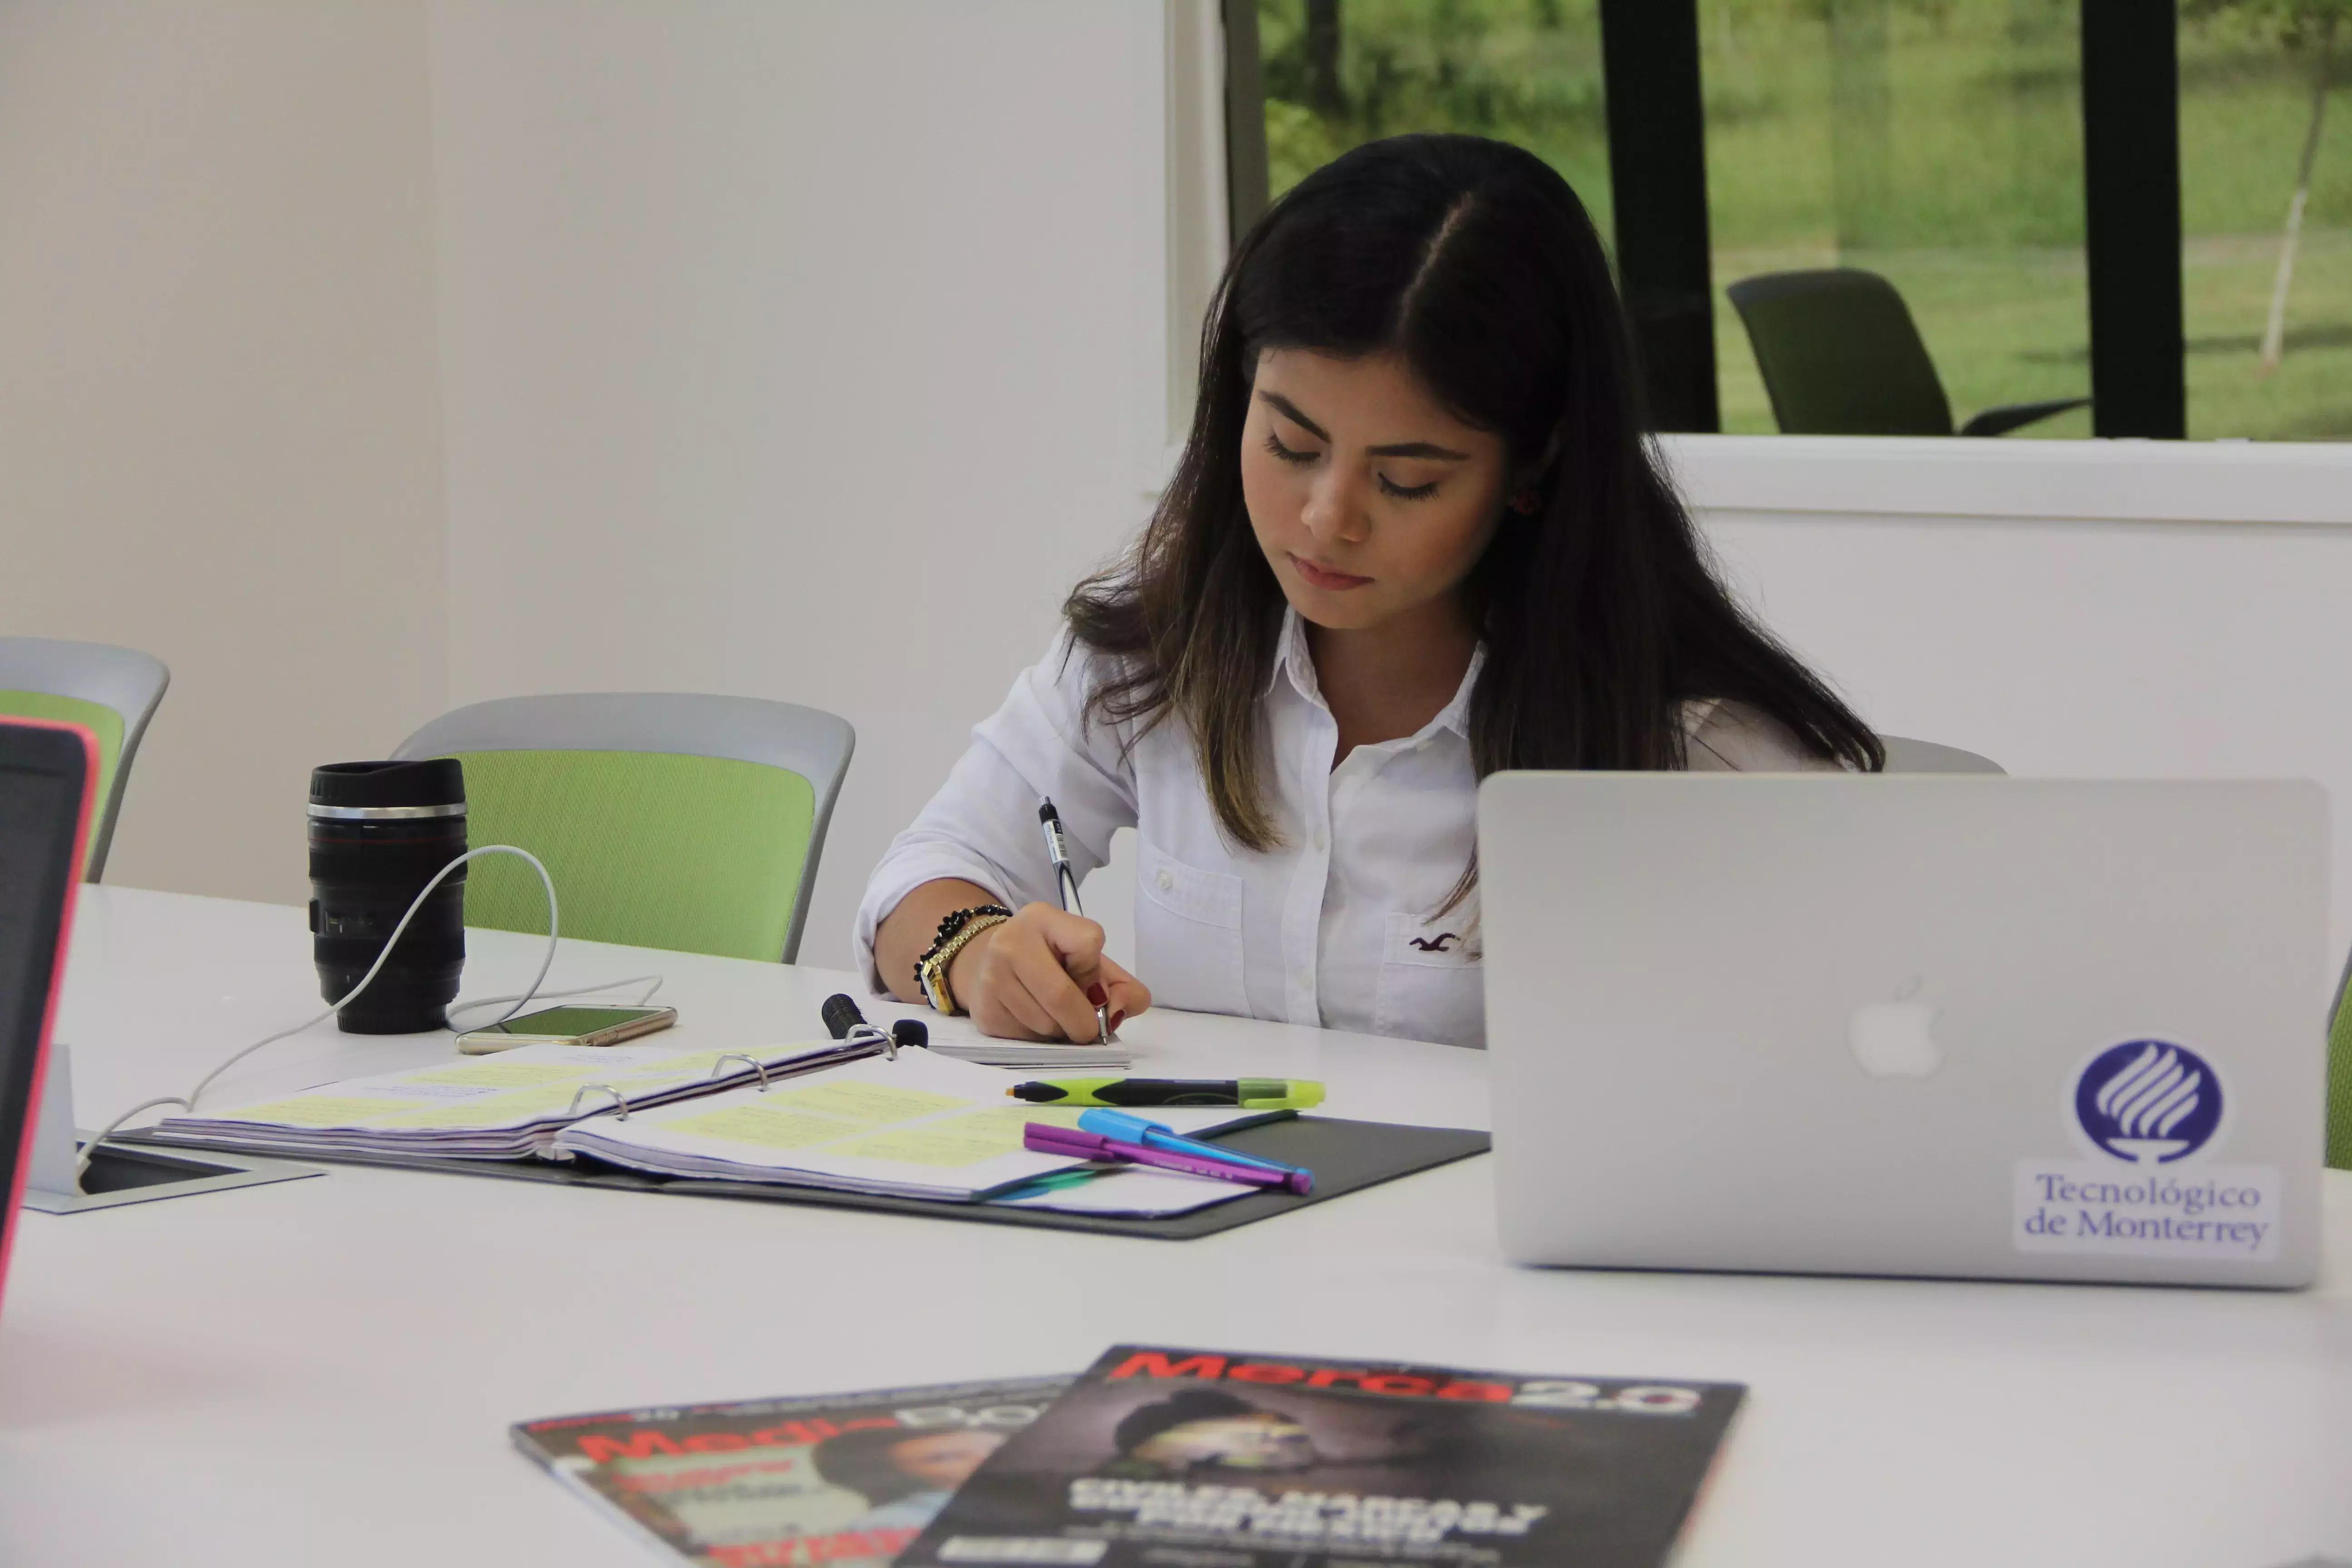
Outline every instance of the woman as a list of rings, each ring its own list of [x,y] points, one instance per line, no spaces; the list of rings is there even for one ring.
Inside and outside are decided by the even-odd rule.
[[[1310,1432],[1293,1416],[1253,1405],[1217,1389],[1185,1389],[1160,1401],[1137,1406],[1118,1422],[1111,1436],[1116,1454],[1097,1473],[1148,1478],[1187,1475],[1205,1471],[1282,1471],[1311,1468],[1318,1460]]]
[[[1152,1003],[1465,1045],[1484,1044],[1474,837],[1476,782],[1497,769],[1876,769],[1884,752],[1864,722],[1730,599],[1646,445],[1635,361],[1600,241],[1568,184],[1529,153],[1475,137],[1413,135],[1361,146],[1298,184],[1252,229],[1232,259],[1205,330],[1198,410],[1178,473],[1129,558],[1073,591],[1064,636],[985,724],[945,785],[874,871],[856,932],[869,974],[902,998],[970,1012],[988,1034],[1092,1040],[1097,1004],[1124,1017]],[[1139,830],[1135,976],[1102,956],[1099,927],[1059,910],[1036,819],[1040,795],[1056,803],[1082,877],[1120,825]]]
[[[822,1440],[812,1451],[813,1465],[824,1480],[865,1498],[868,1510],[842,1528],[849,1531],[898,1528],[919,1531],[930,1521],[958,1489],[1004,1440],[1002,1432],[960,1427],[928,1433],[891,1428],[856,1428]]]

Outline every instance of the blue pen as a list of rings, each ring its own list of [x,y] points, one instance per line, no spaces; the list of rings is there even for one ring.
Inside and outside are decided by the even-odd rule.
[[[1176,1135],[1163,1124],[1127,1111],[1108,1108],[1090,1108],[1081,1112],[1078,1122],[1080,1129],[1116,1140],[1286,1173],[1300,1171],[1303,1167],[1247,1155],[1220,1145]]]

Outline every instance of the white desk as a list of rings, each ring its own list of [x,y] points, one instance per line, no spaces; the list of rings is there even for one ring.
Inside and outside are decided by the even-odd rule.
[[[1746,1381],[1752,1395],[1681,1560],[1686,1565],[2132,1563],[2133,1568],[2273,1568],[2321,1552],[2352,1559],[2352,1176],[2330,1173],[2327,1283],[2298,1294],[1529,1271],[1501,1264],[1491,1227],[1490,1162],[1476,1159],[1200,1242],[1166,1243],[766,1204],[700,1201],[346,1167],[321,1178],[66,1217],[26,1214],[0,1328],[0,1564],[639,1564],[639,1549],[507,1448],[509,1421],[610,1406],[834,1390],[1077,1368],[1114,1341],[1151,1341],[1525,1370]],[[86,893],[60,1033],[72,1042],[82,1123],[152,1094],[179,1091],[222,1054],[319,1005],[300,910],[102,888]],[[1125,1031],[1164,1072],[1259,1070],[1327,1079],[1334,1114],[1483,1125],[1485,1060],[1472,1052],[1215,1018],[1150,1014]],[[806,1037],[840,973],[567,943],[555,983],[664,972],[688,1042]],[[415,1060],[447,1046],[326,1033],[277,1047],[226,1083],[223,1101]],[[533,939],[475,932],[468,994],[515,989],[539,951]]]

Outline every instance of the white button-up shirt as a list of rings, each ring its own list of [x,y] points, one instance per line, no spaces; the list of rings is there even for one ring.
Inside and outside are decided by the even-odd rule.
[[[972,745],[913,825],[896,838],[872,875],[857,917],[856,941],[869,983],[881,989],[872,951],[877,926],[918,885],[943,878],[975,882],[1010,907],[1056,897],[1036,817],[1041,795],[1053,798],[1069,837],[1073,870],[1081,878],[1106,858],[1112,832],[1131,825],[1139,836],[1135,969],[1160,1005],[1469,1046],[1485,1044],[1477,892],[1444,909],[1475,850],[1476,777],[1469,741],[1469,702],[1485,658],[1476,653],[1452,700],[1412,736],[1358,747],[1334,767],[1338,723],[1322,697],[1300,617],[1285,615],[1276,668],[1265,698],[1268,805],[1281,842],[1265,853],[1234,848],[1223,835],[1182,724],[1171,718],[1136,739],[1133,725],[1087,721],[1084,702],[1104,676],[1102,658],[1064,638],[1017,680],[1002,709],[974,731]],[[1791,770],[1835,766],[1808,756],[1780,727],[1735,706],[1699,703],[1685,713],[1693,769]]]

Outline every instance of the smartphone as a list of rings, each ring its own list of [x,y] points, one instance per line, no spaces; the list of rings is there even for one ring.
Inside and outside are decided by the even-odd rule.
[[[675,1023],[677,1012],[672,1007],[636,1007],[586,1005],[559,1005],[509,1019],[501,1024],[460,1035],[457,1045],[462,1054],[488,1054],[525,1045],[549,1044],[606,1046],[667,1028]]]

